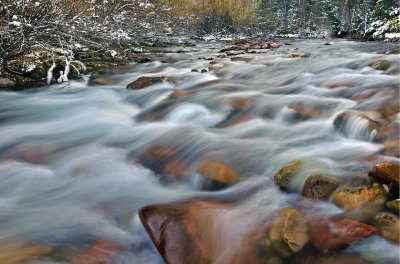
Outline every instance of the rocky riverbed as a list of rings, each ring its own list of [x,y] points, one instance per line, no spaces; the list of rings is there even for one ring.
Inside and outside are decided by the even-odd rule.
[[[108,51],[111,60],[94,74],[59,84],[54,78],[50,86],[19,91],[1,91],[0,99],[0,263],[272,263],[399,263],[400,224],[399,215],[399,45],[391,43],[366,43],[342,40],[298,40],[214,42],[180,40],[181,45],[160,45],[133,50],[129,58]],[[24,88],[31,83],[13,80]],[[45,83],[48,64],[41,73]]]

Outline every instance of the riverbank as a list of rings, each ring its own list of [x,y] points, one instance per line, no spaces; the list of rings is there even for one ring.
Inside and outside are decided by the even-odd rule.
[[[111,46],[83,46],[79,44],[71,45],[67,48],[47,48],[39,45],[30,47],[21,54],[9,58],[3,62],[0,73],[0,89],[12,89],[17,90],[35,87],[39,87],[55,83],[60,83],[83,78],[88,74],[101,73],[108,70],[113,67],[125,65],[132,62],[141,63],[147,63],[153,61],[157,61],[164,62],[168,60],[166,54],[171,53],[183,53],[188,51],[185,48],[196,46],[195,41],[201,41],[210,42],[219,41],[228,45],[243,42],[262,42],[262,38],[258,38],[243,36],[221,36],[209,35],[204,37],[199,37],[194,39],[187,37],[172,37],[154,38],[137,41],[131,41]],[[280,38],[284,42],[284,38],[291,39],[296,39],[301,35],[295,34],[288,35],[278,35],[273,38],[269,36],[269,39]],[[398,41],[398,37],[395,33],[393,36],[389,36],[392,41]],[[322,35],[310,36],[319,39]],[[333,39],[323,36],[328,42]],[[64,79],[65,72],[68,72]]]

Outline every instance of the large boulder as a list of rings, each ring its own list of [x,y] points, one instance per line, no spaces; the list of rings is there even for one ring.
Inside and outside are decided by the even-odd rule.
[[[196,200],[164,205],[158,205],[148,206],[141,209],[139,215],[141,220],[150,236],[150,237],[166,263],[171,264],[184,264],[188,263],[205,264],[211,263],[232,264],[242,264],[246,263],[259,264],[265,263],[265,259],[258,255],[257,246],[263,239],[268,223],[264,216],[258,217],[252,217],[243,213],[242,208],[233,204],[209,200]]]

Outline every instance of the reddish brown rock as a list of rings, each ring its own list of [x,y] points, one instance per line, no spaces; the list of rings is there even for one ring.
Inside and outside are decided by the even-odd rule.
[[[398,196],[399,195],[399,191],[400,185],[399,186],[400,170],[400,164],[398,163],[379,163],[381,164],[376,164],[371,170],[368,175],[373,178],[375,180],[382,183],[386,184],[389,188],[391,193]]]
[[[120,250],[118,246],[115,244],[107,240],[100,240],[91,247],[83,254],[79,257],[70,263],[71,264],[111,264],[113,259],[115,258],[117,254]]]
[[[375,233],[376,229],[372,226],[365,224],[359,222],[354,220],[349,219],[319,218],[314,218],[309,221],[309,231],[310,239],[312,243],[315,247],[321,251],[331,250],[344,247],[354,242],[369,236]]]
[[[376,225],[380,235],[384,237],[386,239],[395,243],[400,244],[400,222],[399,217],[391,213],[381,212],[376,215],[375,220]]]
[[[308,177],[303,187],[302,196],[311,199],[320,200],[318,199],[324,200],[328,199],[330,196],[338,186],[338,182],[326,176],[320,175],[313,175],[309,177]]]
[[[140,210],[140,218],[156,247],[167,264],[185,264],[189,263],[204,264],[213,263],[230,264],[242,264],[247,263],[258,264],[265,263],[265,260],[260,257],[257,252],[257,246],[265,234],[267,223],[264,217],[250,217],[242,212],[242,208],[235,205],[216,201],[208,201],[189,201],[166,205],[162,205],[148,206]],[[244,228],[237,228],[240,226]]]
[[[370,186],[348,187],[340,190],[335,191],[332,196],[332,201],[338,206],[346,210],[351,210],[369,207],[381,207],[385,200],[386,191],[383,187],[377,184],[373,184],[375,185]]]
[[[244,110],[249,109],[252,105],[253,102],[252,101],[250,98],[242,97],[236,97],[231,100],[231,104],[234,109],[240,110]]]
[[[161,176],[164,182],[170,182],[180,180],[186,176],[188,172],[187,164],[180,160],[180,154],[176,150],[171,148],[157,147],[152,147],[146,151],[139,157],[138,162],[144,166],[150,169]]]

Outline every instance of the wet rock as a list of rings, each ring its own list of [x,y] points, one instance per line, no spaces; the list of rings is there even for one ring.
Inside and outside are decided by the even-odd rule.
[[[187,91],[183,90],[175,90],[170,94],[170,98],[175,99],[187,97],[190,94]]]
[[[338,182],[335,180],[329,177],[321,175],[313,175],[309,177],[308,178],[303,187],[302,196],[311,199],[320,200],[324,200],[328,199],[333,192],[338,186]]]
[[[398,196],[399,195],[399,191],[400,185],[399,186],[400,170],[400,164],[398,163],[381,163],[374,166],[369,173],[369,176],[373,178],[375,180],[382,183],[386,184],[389,188],[391,193]]]
[[[166,263],[173,264],[187,263],[206,264],[210,263],[237,264],[249,263],[256,264],[260,264],[265,263],[265,259],[261,258],[257,253],[257,246],[262,240],[268,224],[264,217],[258,217],[247,215],[240,212],[243,209],[233,204],[210,200],[197,200],[163,205],[155,205],[142,208],[139,213],[140,218],[147,232]],[[247,223],[245,228],[237,228],[243,224],[243,221]]]
[[[180,158],[179,152],[174,149],[170,148],[158,147],[152,147],[146,151],[138,158],[138,162],[140,163],[145,167],[150,169],[156,173],[161,176],[161,180],[166,183],[175,181],[179,180],[183,178],[187,175],[188,169],[187,165],[183,162]]]
[[[229,127],[242,123],[246,122],[257,117],[256,115],[250,112],[243,112],[239,110],[234,110],[230,112],[230,113],[226,118],[215,126],[217,128],[225,128]]]
[[[390,97],[383,103],[381,109],[379,109],[379,113],[380,111],[385,117],[390,118],[392,117],[400,112],[400,106],[399,101],[400,95],[399,91],[395,91],[395,92],[390,93]]]
[[[397,199],[389,201],[386,203],[386,207],[393,211],[394,212],[398,214],[399,214],[400,210],[400,199]]]
[[[39,257],[48,255],[53,249],[51,246],[44,245],[26,244],[21,244],[10,241],[0,241],[0,263],[5,264],[16,264],[25,263]]]
[[[343,218],[339,219],[335,218],[317,218],[319,217],[310,220],[308,225],[309,229],[310,240],[313,245],[319,250],[323,252],[329,250],[340,248],[347,246],[354,242],[369,236],[376,233],[376,229],[372,226],[365,224],[359,222],[354,220]]]
[[[380,235],[384,237],[386,239],[395,243],[400,244],[400,222],[399,217],[391,213],[381,212],[376,215],[375,220],[376,225]]]
[[[384,148],[381,153],[383,154],[381,155],[391,156],[399,158],[400,156],[400,140],[398,139],[394,139],[396,140],[389,140],[384,142],[383,145]]]
[[[147,57],[138,57],[133,60],[137,63],[149,63],[153,61],[151,58]]]
[[[76,259],[69,263],[72,264],[85,264],[112,263],[113,258],[115,258],[117,254],[120,250],[118,246],[110,241],[106,240],[101,240],[96,243],[80,256]]]
[[[140,77],[133,82],[132,82],[127,85],[127,89],[131,89],[135,90],[142,89],[149,86],[159,83],[162,83],[165,79],[166,77],[164,76],[160,76],[162,77]]]
[[[339,114],[335,119],[333,124],[336,130],[346,136],[351,136],[356,128],[357,124],[360,126],[365,125],[366,130],[365,132],[369,135],[364,135],[363,134],[364,138],[368,138],[372,139],[376,137],[379,129],[379,122],[373,120],[364,114],[363,113],[348,111],[346,111]]]
[[[252,99],[244,97],[236,97],[231,100],[231,107],[232,105],[233,109],[240,110],[245,110],[249,109],[252,105],[253,103]]]
[[[377,60],[379,61],[372,62],[369,64],[367,65],[376,70],[378,70],[384,71],[390,68],[391,63],[389,61],[385,60]]]
[[[301,161],[296,160],[287,164],[279,171],[275,174],[274,179],[277,185],[281,187],[282,188],[287,188],[291,180],[296,173],[301,169],[302,165]]]
[[[0,77],[0,89],[3,88],[10,88],[15,86],[15,82],[11,80],[6,78]]]
[[[291,54],[291,57],[294,58],[309,58],[310,56],[310,54],[309,53],[301,52],[295,52]]]
[[[253,58],[255,57],[243,56],[235,56],[237,57],[233,57],[232,56],[231,61],[238,61],[249,62],[255,59]]]
[[[270,227],[269,234],[269,239],[274,249],[283,257],[288,257],[299,252],[309,241],[307,224],[305,220],[304,216],[298,209],[294,208],[287,208],[280,210],[277,216],[273,221]]]
[[[192,69],[191,72],[199,72],[199,70],[197,69]]]
[[[290,109],[294,110],[299,117],[304,119],[312,118],[320,116],[324,113],[324,107],[320,105],[316,105],[314,106],[310,105],[298,104],[291,104],[287,107]]]
[[[99,76],[93,76],[89,81],[89,85],[108,85],[112,84],[110,82],[107,78]]]
[[[366,261],[360,256],[356,254],[342,253],[338,253],[316,255],[314,251],[314,254],[306,254],[308,253],[300,254],[298,255],[293,258],[290,263],[297,264],[368,264],[368,262]]]
[[[333,203],[342,208],[346,210],[351,210],[368,207],[380,207],[384,203],[386,191],[383,187],[377,184],[370,186],[350,187],[340,190],[333,192],[332,199]]]
[[[239,176],[237,172],[233,169],[228,164],[217,161],[211,160],[203,160],[198,167],[197,170],[198,173],[203,176],[214,181],[228,185],[229,185],[233,184],[239,180]]]
[[[205,73],[209,71],[206,69],[201,69],[200,73],[201,71],[201,73]]]

